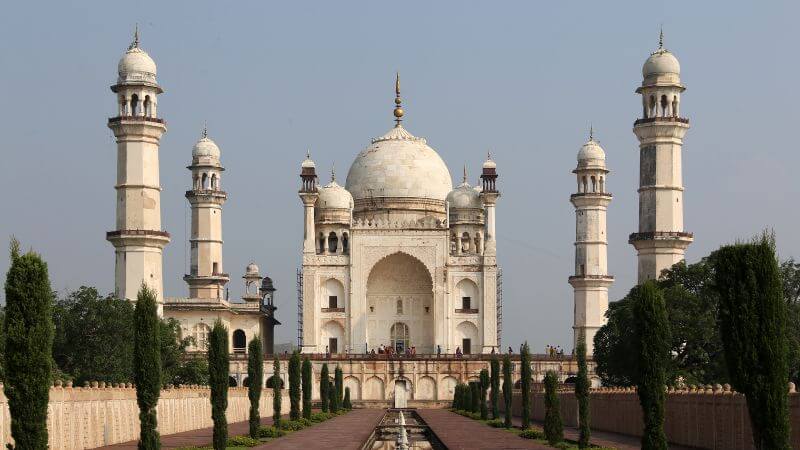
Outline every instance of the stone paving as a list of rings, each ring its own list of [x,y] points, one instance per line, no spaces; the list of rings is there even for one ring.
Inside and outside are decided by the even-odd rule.
[[[472,419],[458,415],[446,409],[420,409],[416,411],[446,447],[450,450],[478,450],[501,449],[510,450],[523,449],[552,450],[552,447],[539,444],[531,440],[525,439],[501,429],[493,428]]]
[[[365,443],[385,413],[384,409],[355,409],[346,414],[315,425],[311,427],[298,431],[253,448],[254,450],[263,449],[274,450],[279,449],[296,450],[301,449],[305,450],[318,449],[357,450]]]

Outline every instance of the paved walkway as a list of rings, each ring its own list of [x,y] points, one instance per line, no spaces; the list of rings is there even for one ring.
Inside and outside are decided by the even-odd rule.
[[[357,450],[365,443],[385,413],[384,409],[355,409],[346,414],[315,425],[311,427],[298,431],[253,448],[255,450],[263,449],[274,450],[278,449],[297,450],[326,449],[349,450]]]
[[[498,449],[511,450],[521,449],[552,450],[552,447],[539,444],[531,440],[525,439],[501,429],[493,428],[472,419],[458,415],[446,409],[420,409],[416,411],[446,447],[450,450],[483,450]]]

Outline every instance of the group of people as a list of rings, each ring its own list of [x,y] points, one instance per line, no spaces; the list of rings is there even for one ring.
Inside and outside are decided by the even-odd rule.
[[[391,356],[397,356],[401,355],[410,356],[416,356],[416,346],[407,347],[402,353],[392,346],[386,346],[383,344],[381,344],[377,351],[373,348],[369,353],[370,355],[385,354]]]
[[[547,345],[545,351],[546,349],[546,354],[551,357],[558,356],[563,356],[564,354],[564,349],[559,346],[557,346]]]

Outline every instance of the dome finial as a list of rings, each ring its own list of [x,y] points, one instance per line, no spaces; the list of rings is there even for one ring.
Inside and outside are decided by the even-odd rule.
[[[466,162],[463,167],[463,174],[462,183],[465,184],[467,183],[467,169]]]
[[[202,133],[202,138],[206,139],[208,137],[207,126],[207,121],[204,121],[204,125]]]
[[[138,23],[136,23],[135,26],[134,40],[133,41],[130,45],[128,49],[131,50],[135,48],[139,48],[139,34]]]
[[[663,25],[660,26],[659,45],[659,50],[663,50],[663,35],[664,37],[663,30]]]
[[[490,150],[487,150],[487,160],[491,160],[492,158],[491,159],[491,154]]]
[[[589,137],[589,141],[594,141],[593,136],[593,125],[590,123]]]
[[[335,161],[332,165],[331,172],[331,182],[335,182]]]
[[[396,72],[395,91],[396,95],[395,102],[395,108],[393,112],[395,119],[396,127],[399,127],[402,120],[403,114],[404,116],[404,111],[401,106],[402,101],[400,95],[400,84],[399,71]]]
[[[309,159],[310,159],[310,148],[307,148],[306,158]]]

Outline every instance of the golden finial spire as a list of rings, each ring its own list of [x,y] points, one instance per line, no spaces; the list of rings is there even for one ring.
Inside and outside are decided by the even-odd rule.
[[[659,50],[663,50],[663,35],[664,37],[663,30],[663,25],[660,26],[659,45]]]
[[[467,169],[466,162],[463,167],[463,174],[462,183],[465,184],[467,183]]]
[[[138,23],[136,23],[135,28],[134,38],[133,42],[129,45],[129,50],[131,50],[135,48],[139,48],[139,34]]]
[[[402,120],[403,114],[404,116],[404,111],[401,106],[402,101],[400,95],[400,85],[399,72],[396,73],[395,90],[396,94],[395,103],[395,108],[393,112],[395,119],[396,127],[399,127]]]

